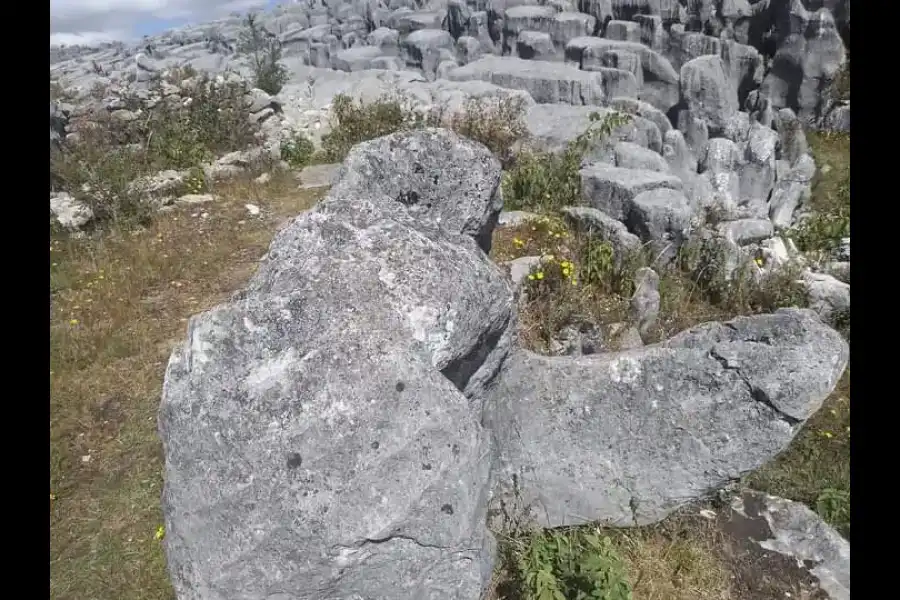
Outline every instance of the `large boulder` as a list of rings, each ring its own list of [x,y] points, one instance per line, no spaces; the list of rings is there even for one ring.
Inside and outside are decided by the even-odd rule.
[[[702,325],[661,344],[627,352],[563,358],[539,357],[516,347],[515,293],[502,270],[487,258],[488,238],[501,208],[499,164],[484,147],[443,129],[397,133],[354,147],[343,164],[338,181],[320,204],[299,216],[276,236],[256,275],[231,301],[191,319],[184,343],[173,351],[166,373],[158,420],[165,456],[165,551],[176,595],[181,600],[368,598],[478,600],[490,583],[495,546],[487,521],[491,497],[502,498],[514,478],[525,501],[544,507],[535,513],[547,526],[602,519],[630,525],[652,522],[770,459],[784,447],[831,390],[847,361],[847,344],[810,311],[786,310],[770,315]],[[671,202],[654,199],[673,187],[626,185],[648,235],[671,234]],[[667,176],[648,170],[645,179]],[[618,237],[635,240],[613,225]]]
[[[509,347],[513,293],[499,268],[490,262],[474,240],[497,218],[500,166],[486,149],[441,129],[391,136],[355,147],[345,162],[341,181],[320,206],[301,215],[277,236],[256,275],[238,299],[191,319],[186,343],[175,350],[168,366],[160,411],[160,430],[166,454],[164,505],[168,564],[179,598],[309,598],[362,596],[388,598],[478,598],[492,570],[492,539],[485,529],[490,458],[490,443],[469,398],[494,374]]]
[[[792,108],[803,122],[809,122],[824,116],[823,112],[831,95],[831,85],[848,59],[847,51],[831,11],[821,6],[821,2],[804,2],[800,0],[783,0],[772,3],[777,49],[769,71],[762,82],[761,93],[770,98],[775,108]],[[817,10],[808,10],[803,4],[821,7]]]
[[[848,347],[837,332],[823,325],[811,310],[783,309],[774,314],[698,326],[660,344],[633,351],[585,357],[547,357],[519,351],[509,360],[487,406],[485,423],[491,430],[500,453],[499,483],[506,494],[515,478],[522,503],[533,506],[533,517],[546,526],[570,525],[598,520],[617,525],[641,525],[656,522],[687,501],[699,497],[764,464],[790,441],[803,422],[812,415],[836,384],[848,361]]]

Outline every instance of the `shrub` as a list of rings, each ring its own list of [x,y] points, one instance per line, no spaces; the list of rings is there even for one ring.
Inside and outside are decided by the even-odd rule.
[[[139,135],[149,142],[151,158],[156,161],[157,170],[169,168],[181,169],[196,166],[219,155],[246,147],[254,142],[255,127],[249,120],[247,110],[244,105],[245,86],[237,83],[216,84],[203,76],[185,91],[191,100],[187,105],[162,102],[153,111]]]
[[[284,66],[280,62],[282,54],[281,44],[276,35],[269,32],[258,23],[256,15],[251,13],[247,15],[244,29],[240,35],[238,51],[250,57],[252,71],[254,75],[255,87],[273,95],[279,93],[288,79],[288,74]]]
[[[194,193],[207,187],[200,166],[219,155],[244,148],[255,142],[255,127],[251,122],[244,102],[245,86],[238,84],[217,84],[201,76],[181,92],[189,102],[162,100],[151,109],[141,108],[142,103],[136,98],[124,98],[124,105],[136,112],[141,110],[140,119],[122,121],[102,112],[78,127],[79,141],[65,141],[61,148],[51,150],[50,167],[51,190],[65,190],[93,210],[96,221],[145,221],[151,213],[138,182],[144,177],[166,169],[190,169],[194,171],[184,191]]]
[[[517,555],[518,584],[526,600],[630,600],[632,596],[624,564],[608,537],[600,535],[599,531],[585,528],[577,528],[566,531],[548,531],[530,536],[521,542]]]
[[[460,135],[483,144],[507,167],[511,164],[517,144],[526,138],[527,130],[524,120],[524,100],[516,95],[503,98],[493,99],[470,99],[462,112],[454,113],[449,120],[448,126]]]
[[[353,146],[359,143],[394,133],[402,129],[423,125],[422,119],[402,107],[397,99],[385,95],[370,104],[365,104],[361,101],[354,101],[351,97],[341,94],[333,98],[332,111],[332,130],[322,137],[323,158],[328,162],[341,162]]]
[[[524,152],[516,158],[515,165],[505,174],[503,187],[505,206],[508,210],[535,210],[543,212],[555,210],[564,206],[581,204],[582,196],[580,171],[582,160],[596,142],[607,137],[616,129],[630,122],[631,116],[614,111],[602,116],[596,112],[591,114],[589,127],[566,147],[564,153]]]
[[[308,138],[298,133],[289,139],[282,142],[280,150],[281,159],[288,163],[292,168],[300,168],[309,164],[313,159],[315,152],[315,148],[312,142]]]

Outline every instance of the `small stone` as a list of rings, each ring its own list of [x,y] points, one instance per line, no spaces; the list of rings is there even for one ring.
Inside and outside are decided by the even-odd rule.
[[[253,204],[246,204],[245,207],[251,216],[256,216],[260,214],[260,208],[257,206]]]

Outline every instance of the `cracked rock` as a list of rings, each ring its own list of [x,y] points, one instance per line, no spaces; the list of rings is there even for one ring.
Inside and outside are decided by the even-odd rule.
[[[204,600],[366,598],[406,600],[477,600],[490,583],[496,546],[486,526],[490,499],[504,497],[515,475],[521,495],[541,523],[551,526],[601,520],[623,525],[649,524],[766,462],[782,450],[832,389],[848,361],[847,343],[808,310],[783,310],[774,314],[698,326],[663,343],[627,351],[563,357],[538,356],[516,347],[516,296],[507,276],[485,254],[502,205],[499,162],[483,147],[444,129],[405,131],[361,144],[352,149],[327,197],[279,231],[250,283],[228,302],[190,319],[185,341],[171,354],[158,417],[165,458],[163,505],[166,556],[176,596]],[[601,337],[579,329],[584,354],[586,337]]]
[[[493,540],[485,528],[491,454],[488,436],[470,399],[493,377],[508,352],[515,327],[512,291],[501,270],[488,260],[475,241],[497,221],[500,166],[487,149],[440,129],[391,136],[357,146],[343,164],[340,181],[321,204],[299,216],[277,235],[250,284],[230,302],[191,319],[185,343],[174,351],[168,366],[158,421],[166,458],[164,504],[167,559],[178,598],[268,598],[273,590],[289,590],[296,600],[362,596],[401,599],[467,599],[480,597],[493,566]]]
[[[848,364],[849,350],[843,339],[808,310],[783,308],[774,314],[701,325],[662,343],[641,349],[589,357],[546,357],[519,350],[509,359],[488,401],[485,422],[493,433],[500,455],[497,490],[504,496],[515,474],[523,501],[541,525],[556,527],[598,520],[621,526],[654,523],[685,504],[764,464],[788,444],[804,420],[815,413]]]

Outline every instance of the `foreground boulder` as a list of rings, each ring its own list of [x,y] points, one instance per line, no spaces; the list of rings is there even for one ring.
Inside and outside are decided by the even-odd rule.
[[[309,600],[325,598],[481,599],[491,577],[495,544],[486,524],[489,502],[515,475],[529,504],[542,503],[547,525],[598,520],[635,524],[653,522],[677,507],[758,466],[782,450],[833,387],[847,360],[847,344],[807,310],[703,325],[659,345],[629,352],[552,359],[516,349],[514,293],[503,272],[486,257],[487,239],[501,209],[500,165],[485,148],[442,129],[393,134],[353,148],[327,198],[277,234],[255,277],[230,302],[191,319],[185,343],[173,352],[166,374],[158,422],[165,452],[165,550],[176,595],[183,600]]]
[[[243,297],[192,319],[186,344],[173,353],[166,376],[159,421],[166,454],[166,552],[179,598],[350,598],[353,594],[381,598],[478,598],[492,570],[492,540],[485,527],[491,449],[478,412],[462,391],[490,378],[504,352],[503,334],[512,331],[512,291],[498,267],[491,263],[473,240],[498,214],[499,165],[486,149],[447,132],[431,130],[408,136],[396,135],[358,146],[346,160],[342,181],[318,208],[303,214],[278,235]],[[399,166],[419,175],[404,188]]]

